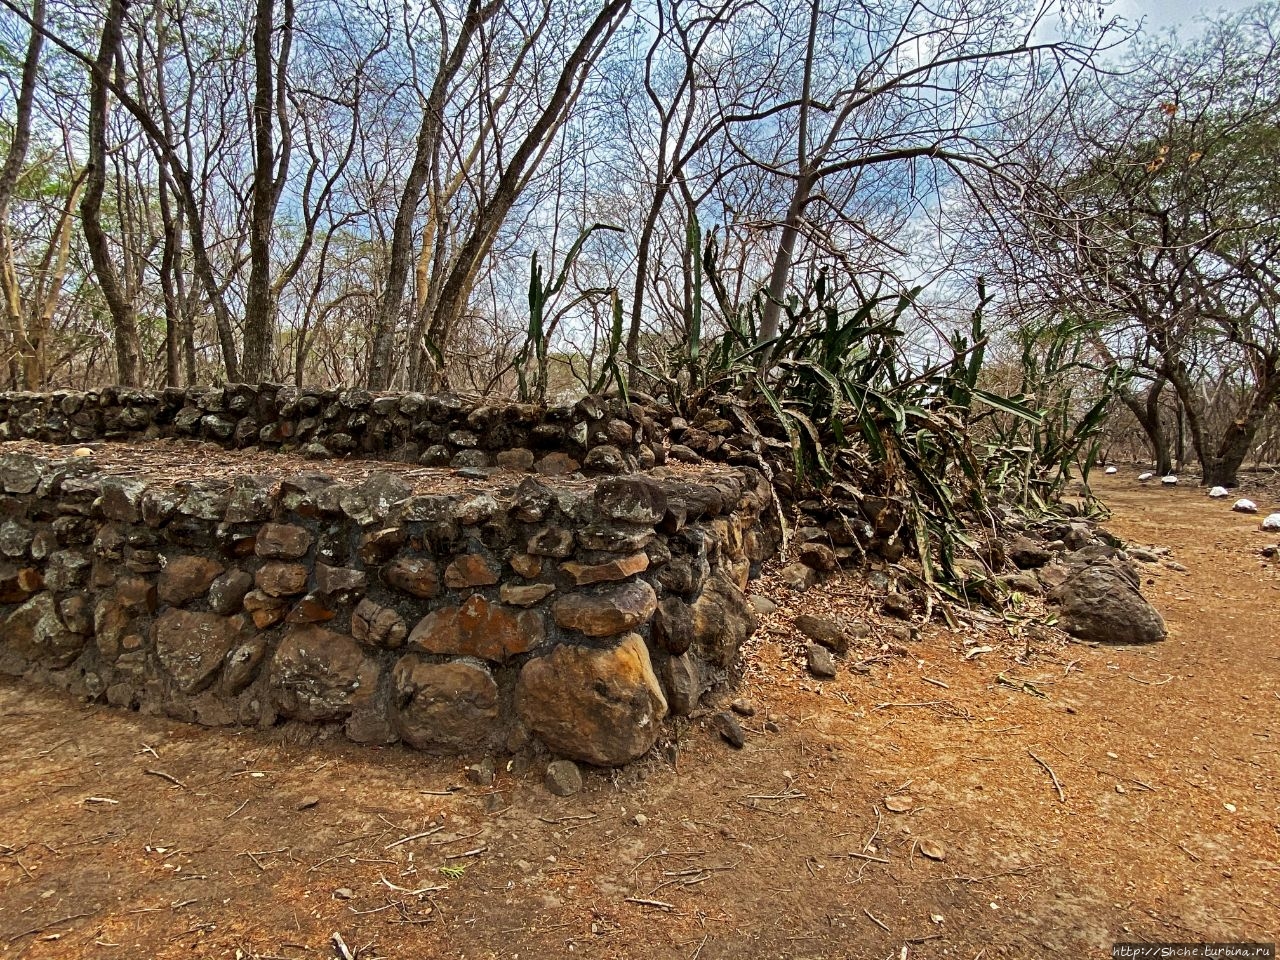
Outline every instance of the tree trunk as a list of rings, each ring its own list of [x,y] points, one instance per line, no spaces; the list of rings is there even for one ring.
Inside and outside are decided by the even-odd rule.
[[[1251,448],[1255,437],[1264,420],[1280,398],[1280,371],[1277,367],[1277,358],[1269,356],[1249,404],[1243,415],[1233,420],[1227,427],[1215,451],[1204,465],[1203,484],[1211,486],[1233,487],[1237,485],[1239,470]]]
[[[631,0],[607,0],[561,68],[556,85],[543,110],[512,154],[490,199],[480,207],[472,232],[459,247],[457,255],[444,281],[428,335],[442,355],[446,352],[453,333],[466,308],[477,276],[503,223],[521,194],[529,168],[564,122],[581,89],[588,71],[631,4]]]
[[[0,173],[0,285],[3,295],[7,339],[13,346],[10,363],[15,386],[18,379],[18,371],[26,365],[26,359],[32,351],[22,312],[22,301],[13,249],[9,235],[9,207],[13,192],[25,164],[30,138],[35,88],[38,81],[38,70],[44,38],[45,0],[36,0],[31,16],[31,29],[25,54],[10,142]],[[39,389],[28,384],[27,389]]]
[[[278,62],[273,56],[273,34],[275,30],[275,0],[257,0],[253,36],[255,87],[253,107],[254,155],[250,232],[250,274],[246,298],[241,376],[248,382],[260,382],[270,375],[276,320],[276,298],[272,287],[270,242],[277,204],[289,162],[287,140],[278,159],[275,152],[274,114],[278,112],[277,98],[282,96],[291,40],[293,7],[291,0],[286,0]],[[284,119],[281,115],[281,135],[285,140]]]
[[[124,386],[141,386],[140,349],[134,308],[126,296],[111,256],[110,248],[101,221],[101,206],[105,187],[107,90],[111,66],[117,55],[121,38],[121,26],[125,9],[123,0],[110,0],[102,31],[99,47],[90,75],[88,121],[89,158],[85,191],[80,207],[85,239],[98,283],[111,316],[114,334],[118,382]]]
[[[1156,473],[1163,476],[1171,473],[1173,468],[1170,442],[1161,417],[1160,402],[1167,380],[1158,376],[1151,384],[1144,399],[1126,392],[1122,394],[1122,400],[1133,415],[1145,434],[1152,453]]]
[[[467,11],[456,42],[438,71],[423,111],[412,165],[403,189],[393,229],[387,283],[375,310],[374,335],[366,384],[369,390],[384,390],[389,387],[393,374],[393,348],[413,251],[413,229],[418,207],[432,166],[436,160],[443,121],[444,106],[450,85],[460,69],[472,39],[478,28],[500,8],[499,1],[484,6],[477,0],[469,0]]]

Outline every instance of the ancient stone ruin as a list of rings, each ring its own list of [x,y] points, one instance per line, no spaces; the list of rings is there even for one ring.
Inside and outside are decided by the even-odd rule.
[[[725,679],[754,623],[743,589],[775,547],[760,520],[773,494],[757,469],[719,464],[663,466],[671,423],[657,423],[638,405],[592,399],[571,407],[480,406],[449,398],[236,386],[223,389],[0,395],[0,669],[117,705],[207,724],[271,725],[283,721],[339,725],[353,741],[468,754],[521,749],[533,738],[557,755],[604,766],[628,763],[652,747],[668,715],[689,714],[712,685]],[[315,465],[296,457],[352,457]]]

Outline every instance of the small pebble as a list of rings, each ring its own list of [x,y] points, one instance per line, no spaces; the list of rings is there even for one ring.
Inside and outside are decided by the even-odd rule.
[[[745,733],[738,721],[731,712],[725,711],[716,714],[714,720],[720,736],[734,749],[742,749],[745,744]]]
[[[820,679],[831,679],[837,677],[837,668],[833,657],[830,651],[820,645],[811,643],[807,645],[806,652],[808,670],[813,677]]]
[[[492,758],[486,758],[480,763],[466,767],[466,776],[471,782],[481,786],[488,786],[493,783],[495,776],[495,765]]]
[[[569,760],[558,760],[550,763],[546,770],[544,781],[546,788],[555,795],[563,797],[575,794],[581,790],[583,785],[582,774],[576,763]]]
[[[315,807],[319,804],[320,800],[319,796],[306,796],[300,800],[296,806],[296,810],[300,811],[309,809]]]
[[[733,700],[729,708],[735,713],[741,716],[748,717],[754,716],[756,711],[754,705],[749,701],[742,698]]]
[[[355,895],[353,890],[346,887],[336,889],[333,893],[334,899],[343,900],[349,900],[353,899]]]

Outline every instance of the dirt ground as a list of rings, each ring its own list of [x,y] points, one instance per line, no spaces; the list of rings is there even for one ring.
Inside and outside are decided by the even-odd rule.
[[[1099,484],[1115,515],[1110,529],[1139,543],[1169,545],[1185,570],[1149,568],[1147,592],[1168,620],[1170,639],[1145,649],[1025,643],[1001,635],[927,629],[906,655],[886,655],[861,674],[845,663],[837,680],[819,684],[804,673],[788,615],[824,605],[855,616],[865,602],[856,582],[836,582],[766,618],[741,695],[754,703],[745,750],[732,751],[702,717],[642,765],[623,774],[590,773],[583,793],[559,800],[542,788],[540,769],[501,771],[491,788],[468,782],[462,762],[352,746],[339,739],[302,743],[285,731],[210,730],[88,705],[14,681],[0,681],[0,958],[314,958],[353,957],[886,958],[1105,957],[1113,940],[1276,940],[1280,918],[1280,566],[1261,559],[1257,518],[1237,515],[1196,488],[1139,488],[1128,471]]]

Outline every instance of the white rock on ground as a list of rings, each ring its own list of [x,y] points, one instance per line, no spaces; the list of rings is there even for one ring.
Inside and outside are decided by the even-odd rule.
[[[1225,487],[1219,486],[1215,486],[1209,491],[1208,496],[1215,499],[1225,498],[1229,495],[1229,491]]]
[[[1252,514],[1258,511],[1257,505],[1252,501],[1248,499],[1238,499],[1231,509],[1236,512]]]
[[[1270,532],[1280,532],[1280,513],[1274,513],[1267,516],[1261,523],[1261,529]]]
[[[1113,475],[1117,473],[1118,469],[1113,466],[1109,466],[1105,468],[1105,473],[1108,475]]]
[[[1168,475],[1161,478],[1161,483],[1166,486],[1174,486],[1178,484],[1178,477],[1174,475]]]
[[[1140,474],[1137,478],[1138,481],[1144,483],[1152,479],[1154,474],[1150,472],[1145,472]]]

